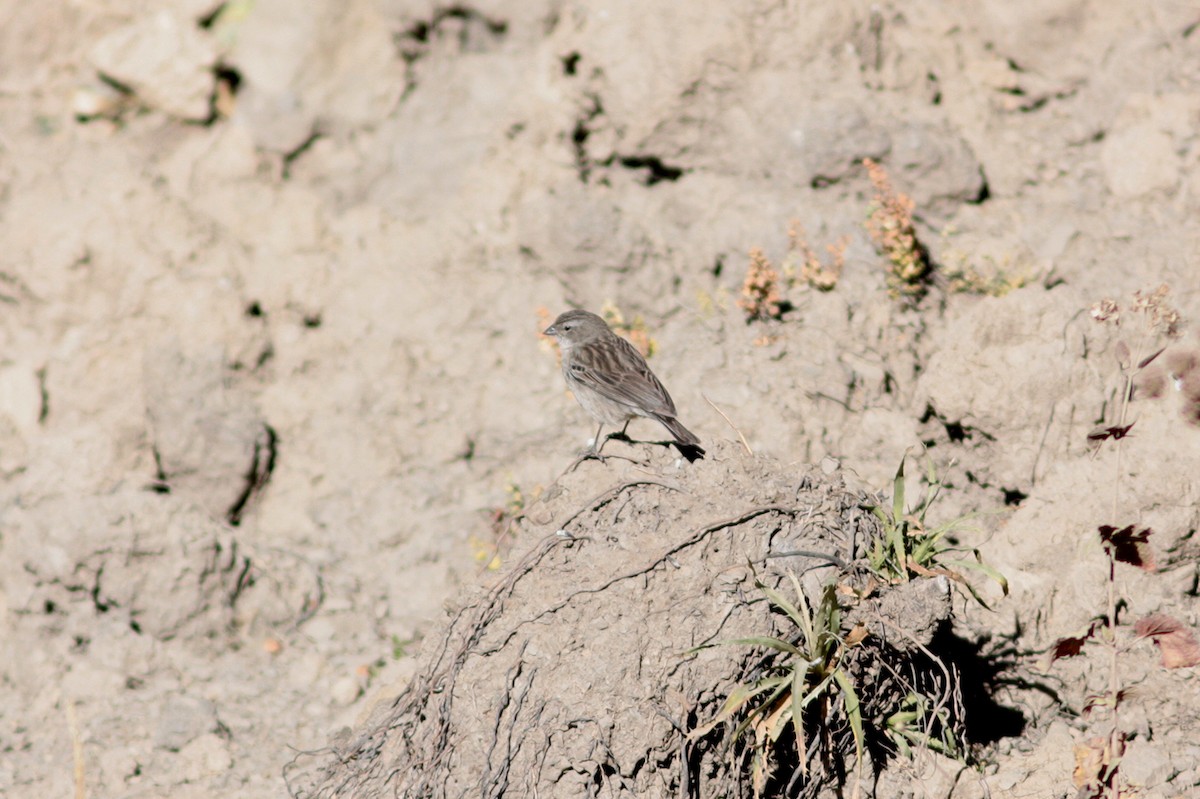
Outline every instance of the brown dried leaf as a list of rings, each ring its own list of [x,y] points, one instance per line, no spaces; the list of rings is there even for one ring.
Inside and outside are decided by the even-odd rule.
[[[1137,369],[1143,369],[1155,360],[1160,355],[1165,351],[1165,347],[1143,359],[1138,365]]]
[[[857,623],[846,636],[845,641],[846,646],[854,646],[860,643],[867,637],[868,633],[867,628],[861,623]]]
[[[1059,638],[1043,658],[1043,668],[1047,668],[1059,659],[1073,657],[1079,655],[1087,641],[1093,638],[1100,623],[1095,620],[1089,627],[1086,632],[1079,636]]]
[[[1153,614],[1135,622],[1135,633],[1140,637],[1151,637],[1159,648],[1164,668],[1179,668],[1200,665],[1200,645],[1191,629],[1175,618],[1164,614]]]
[[[1156,568],[1155,556],[1149,545],[1149,536],[1153,533],[1150,528],[1135,529],[1133,524],[1120,529],[1107,525],[1098,527],[1102,543],[1116,561],[1129,564],[1148,572],[1153,572]]]
[[[1074,750],[1076,764],[1073,774],[1073,782],[1078,791],[1075,797],[1102,797],[1107,793],[1105,789],[1111,787],[1125,748],[1125,738],[1123,733],[1116,733],[1114,742],[1105,737],[1097,736],[1075,745]]]
[[[1128,691],[1122,690],[1117,693],[1115,701],[1110,693],[1096,694],[1087,695],[1084,707],[1084,715],[1088,714],[1097,707],[1104,708],[1110,708],[1121,705],[1128,695]]]

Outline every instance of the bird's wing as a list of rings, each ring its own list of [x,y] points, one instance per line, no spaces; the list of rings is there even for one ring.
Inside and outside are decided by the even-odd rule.
[[[635,408],[647,415],[658,415],[666,417],[675,417],[677,413],[671,397],[638,351],[623,338],[615,337],[614,347],[621,348],[620,357],[624,368],[615,368],[613,364],[596,362],[602,358],[607,361],[611,353],[606,353],[604,349],[586,348],[576,354],[570,365],[572,375],[582,383],[594,389],[606,398]]]

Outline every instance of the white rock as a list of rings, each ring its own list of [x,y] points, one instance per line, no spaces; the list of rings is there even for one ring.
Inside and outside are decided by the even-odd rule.
[[[331,697],[336,704],[344,706],[351,704],[361,695],[362,690],[359,681],[353,677],[343,677],[336,682],[332,687],[331,692]]]
[[[90,54],[91,63],[101,73],[133,90],[146,105],[182,119],[203,120],[210,116],[210,98],[214,89],[214,67],[217,57],[213,44],[195,23],[167,8],[151,15],[139,17],[128,25],[107,35],[94,46]]]
[[[182,762],[181,772],[184,780],[193,782],[223,774],[233,766],[233,759],[227,742],[215,733],[208,733],[200,736],[189,743],[179,751],[179,758]]]

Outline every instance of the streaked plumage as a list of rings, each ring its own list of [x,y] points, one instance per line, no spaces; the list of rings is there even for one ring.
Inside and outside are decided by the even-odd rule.
[[[564,379],[579,403],[601,426],[624,424],[636,416],[654,419],[668,429],[681,453],[691,461],[704,456],[705,450],[699,446],[699,439],[678,420],[675,405],[664,386],[651,370],[643,356],[627,341],[614,333],[602,318],[587,311],[573,310],[562,313],[544,333],[556,337],[561,347]],[[596,453],[601,445],[597,430]]]

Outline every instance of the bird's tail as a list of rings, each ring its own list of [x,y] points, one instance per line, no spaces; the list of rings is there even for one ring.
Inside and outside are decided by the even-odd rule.
[[[703,458],[706,451],[700,444],[700,439],[674,417],[661,417],[656,417],[672,435],[676,446],[684,457],[690,462]]]

